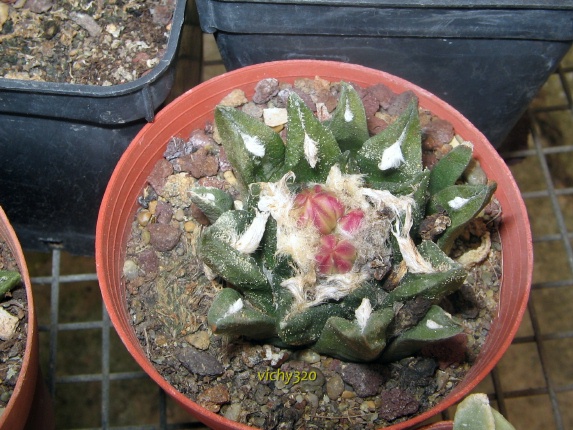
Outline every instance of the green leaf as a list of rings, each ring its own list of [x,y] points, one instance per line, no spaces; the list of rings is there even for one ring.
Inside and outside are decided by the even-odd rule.
[[[431,300],[435,303],[460,288],[467,275],[467,273],[463,267],[449,258],[436,244],[430,241],[423,241],[417,248],[423,258],[432,264],[432,267],[440,271],[433,273],[412,273],[408,272],[402,279],[397,287],[389,293],[384,302],[384,306],[391,306],[396,302],[402,302],[416,297],[420,297]]]
[[[357,154],[357,160],[362,172],[366,174],[369,181],[384,182],[394,182],[409,181],[423,169],[422,162],[421,135],[417,99],[412,99],[404,113],[399,116],[396,120],[380,133],[367,140]],[[386,158],[393,152],[401,152],[403,159],[397,167],[389,167],[385,165]]]
[[[288,110],[287,139],[285,158],[285,171],[294,171],[297,182],[324,182],[331,168],[338,160],[341,154],[338,144],[331,131],[324,126],[296,93],[292,92],[289,96],[287,110]]]
[[[21,276],[19,272],[15,271],[0,270],[0,295],[4,295],[11,290],[21,282]]]
[[[337,107],[328,125],[340,147],[342,151],[350,151],[353,155],[361,148],[363,143],[370,138],[368,130],[366,115],[362,101],[359,95],[352,85],[342,82],[341,85],[342,90],[340,96]]]
[[[356,320],[352,321],[339,317],[332,317],[327,320],[321,335],[317,342],[313,347],[315,351],[345,360],[360,362],[372,361],[382,352],[386,345],[386,330],[393,318],[394,314],[391,308],[386,308],[371,314],[364,328],[360,327]]]
[[[294,311],[288,312],[284,318],[278,313],[279,320],[277,332],[282,341],[291,346],[301,346],[310,344],[316,342],[319,337],[326,322],[331,316],[342,316],[343,310],[340,306],[334,303],[326,303],[298,311]]]
[[[445,188],[430,198],[427,214],[437,213],[442,209],[446,210],[451,220],[451,224],[439,238],[437,242],[440,247],[448,254],[455,240],[469,222],[478,215],[489,202],[496,188],[496,183],[491,183],[486,185],[455,185]]]
[[[488,396],[482,393],[469,394],[458,406],[454,418],[454,430],[515,430],[515,427],[508,422],[501,414],[490,406]]]
[[[244,335],[253,339],[265,339],[276,335],[275,327],[276,323],[273,317],[251,306],[239,292],[231,288],[224,288],[215,298],[208,312],[208,323],[213,333],[218,333],[238,335]]]
[[[473,149],[470,145],[464,144],[460,144],[438,161],[431,171],[429,187],[430,194],[434,194],[449,186],[454,185],[464,172],[472,158]]]
[[[283,168],[285,150],[285,146],[279,134],[259,120],[235,108],[218,106],[215,111],[215,122],[227,156],[244,186],[254,182],[277,181],[285,172]]]
[[[426,315],[417,325],[403,333],[392,341],[383,353],[381,359],[386,362],[396,361],[413,355],[419,351],[425,345],[450,338],[462,332],[462,326],[453,320],[452,316],[442,310],[439,306],[433,305],[428,311]]]
[[[233,199],[229,193],[214,187],[195,187],[189,191],[191,200],[205,215],[211,223],[214,223],[223,213],[232,209],[234,204]]]

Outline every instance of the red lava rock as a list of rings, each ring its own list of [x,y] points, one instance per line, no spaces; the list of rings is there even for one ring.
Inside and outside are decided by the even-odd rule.
[[[380,106],[378,99],[372,94],[370,93],[366,93],[362,99],[362,100],[364,107],[367,120],[368,119],[373,118],[375,114],[378,110]]]
[[[155,212],[155,216],[158,223],[163,224],[170,224],[173,214],[173,209],[172,205],[158,199]]]
[[[210,221],[209,220],[204,213],[200,210],[198,206],[192,203],[189,208],[190,213],[193,218],[200,224],[204,226],[206,226],[210,225]]]
[[[427,124],[422,130],[423,142],[422,144],[423,150],[435,150],[441,148],[442,146],[451,142],[454,136],[454,128],[448,121],[437,118]]]
[[[376,84],[378,85],[371,86],[366,89],[366,91],[377,99],[380,106],[384,109],[388,109],[396,97],[396,95],[390,88],[383,84]]]
[[[138,52],[134,57],[132,61],[132,63],[136,64],[141,63],[145,63],[150,59],[150,55],[144,52]]]
[[[153,22],[157,24],[163,25],[167,25],[171,21],[173,12],[173,7],[169,5],[157,5],[149,10],[151,14]]]
[[[384,381],[384,378],[382,374],[371,367],[367,365],[353,363],[349,363],[342,371],[341,375],[344,381],[352,386],[354,390],[359,397],[366,397],[376,395],[379,391]]]
[[[390,115],[397,116],[403,113],[408,106],[411,100],[417,98],[415,94],[411,91],[406,91],[394,97],[387,109],[387,111]]]
[[[219,163],[216,156],[212,154],[204,147],[203,147],[198,150],[190,155],[190,163],[188,164],[189,170],[192,176],[198,179],[207,176],[213,176],[217,174],[219,167]]]
[[[256,84],[255,88],[255,92],[253,96],[253,101],[258,104],[262,104],[267,102],[274,96],[279,92],[279,81],[274,78],[268,78],[260,81]]]
[[[153,249],[148,248],[142,251],[138,256],[138,264],[141,269],[148,275],[154,274],[158,272],[159,266],[159,259],[157,255]]]
[[[224,385],[220,384],[208,388],[203,391],[198,397],[198,403],[203,404],[201,405],[210,404],[221,405],[230,402],[230,395],[228,389]]]
[[[411,395],[407,392],[398,388],[395,388],[383,391],[380,395],[380,399],[382,400],[382,405],[379,411],[379,415],[384,419],[388,421],[392,421],[398,418],[416,413],[420,406],[419,402]]]
[[[192,148],[198,149],[206,146],[211,147],[216,145],[216,144],[212,137],[202,130],[194,130],[190,136],[189,141]]]
[[[367,122],[368,130],[371,135],[374,135],[379,133],[388,127],[388,123],[384,120],[383,119],[376,116],[371,116],[373,117],[368,118]]]
[[[155,223],[157,224],[152,224],[147,227],[150,234],[150,242],[152,246],[155,250],[163,252],[168,251],[174,248],[177,244],[181,235],[181,231],[175,227],[170,225]]]
[[[147,179],[148,182],[159,195],[164,187],[168,177],[173,173],[173,167],[171,163],[163,158],[162,157],[155,165],[152,171]]]
[[[461,333],[453,337],[442,341],[433,343],[424,347],[421,351],[422,355],[435,358],[438,362],[440,369],[445,369],[451,365],[457,363],[463,363],[466,359],[467,345],[468,341],[466,333]]]
[[[205,187],[212,187],[217,188],[225,191],[229,184],[225,181],[217,178],[218,177],[207,176],[209,177],[204,177],[200,179],[199,178],[198,184]]]

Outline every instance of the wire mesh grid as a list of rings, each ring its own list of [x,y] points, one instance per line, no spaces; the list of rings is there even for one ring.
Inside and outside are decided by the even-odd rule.
[[[504,357],[487,378],[474,390],[488,393],[494,404],[517,428],[560,430],[573,428],[573,414],[568,405],[573,404],[573,184],[569,166],[573,165],[573,96],[570,85],[573,81],[573,64],[567,64],[568,56],[544,87],[524,117],[528,139],[517,139],[518,144],[501,150],[522,190],[532,224],[535,251],[534,282],[526,316],[516,338]],[[127,353],[118,338],[101,303],[93,262],[75,259],[56,247],[44,265],[49,274],[36,277],[31,266],[39,316],[43,372],[55,403],[58,429],[202,429],[206,428],[185,413],[164,394],[139,368]],[[450,419],[454,410],[447,410],[441,418]],[[216,62],[210,62],[211,66],[222,67]],[[86,273],[80,272],[87,263]],[[65,265],[67,273],[60,273]]]

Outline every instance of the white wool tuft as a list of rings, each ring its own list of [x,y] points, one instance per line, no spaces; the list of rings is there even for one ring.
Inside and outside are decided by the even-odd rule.
[[[356,320],[362,332],[365,330],[367,324],[370,317],[372,313],[372,307],[370,302],[368,298],[363,298],[360,306],[356,309],[355,314]]]
[[[265,147],[261,141],[257,137],[245,134],[246,133],[241,133],[241,137],[243,140],[246,149],[253,155],[257,157],[264,157],[265,153]]]

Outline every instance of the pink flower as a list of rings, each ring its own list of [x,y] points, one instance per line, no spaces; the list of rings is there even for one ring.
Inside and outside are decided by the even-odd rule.
[[[322,237],[319,251],[315,258],[318,264],[318,271],[323,274],[327,275],[334,274],[341,274],[349,272],[351,270],[355,260],[357,252],[355,247],[348,240],[342,239],[335,235],[331,234]]]
[[[350,211],[340,218],[338,222],[339,227],[344,231],[351,234],[355,233],[359,228],[362,221],[364,217],[364,212],[359,209],[355,209]]]
[[[337,198],[334,194],[325,190],[319,185],[315,185],[314,187],[303,190],[295,197],[293,209],[294,214],[300,224],[305,226],[312,222],[322,235],[330,234],[336,227],[338,219],[344,214],[345,207]]]

